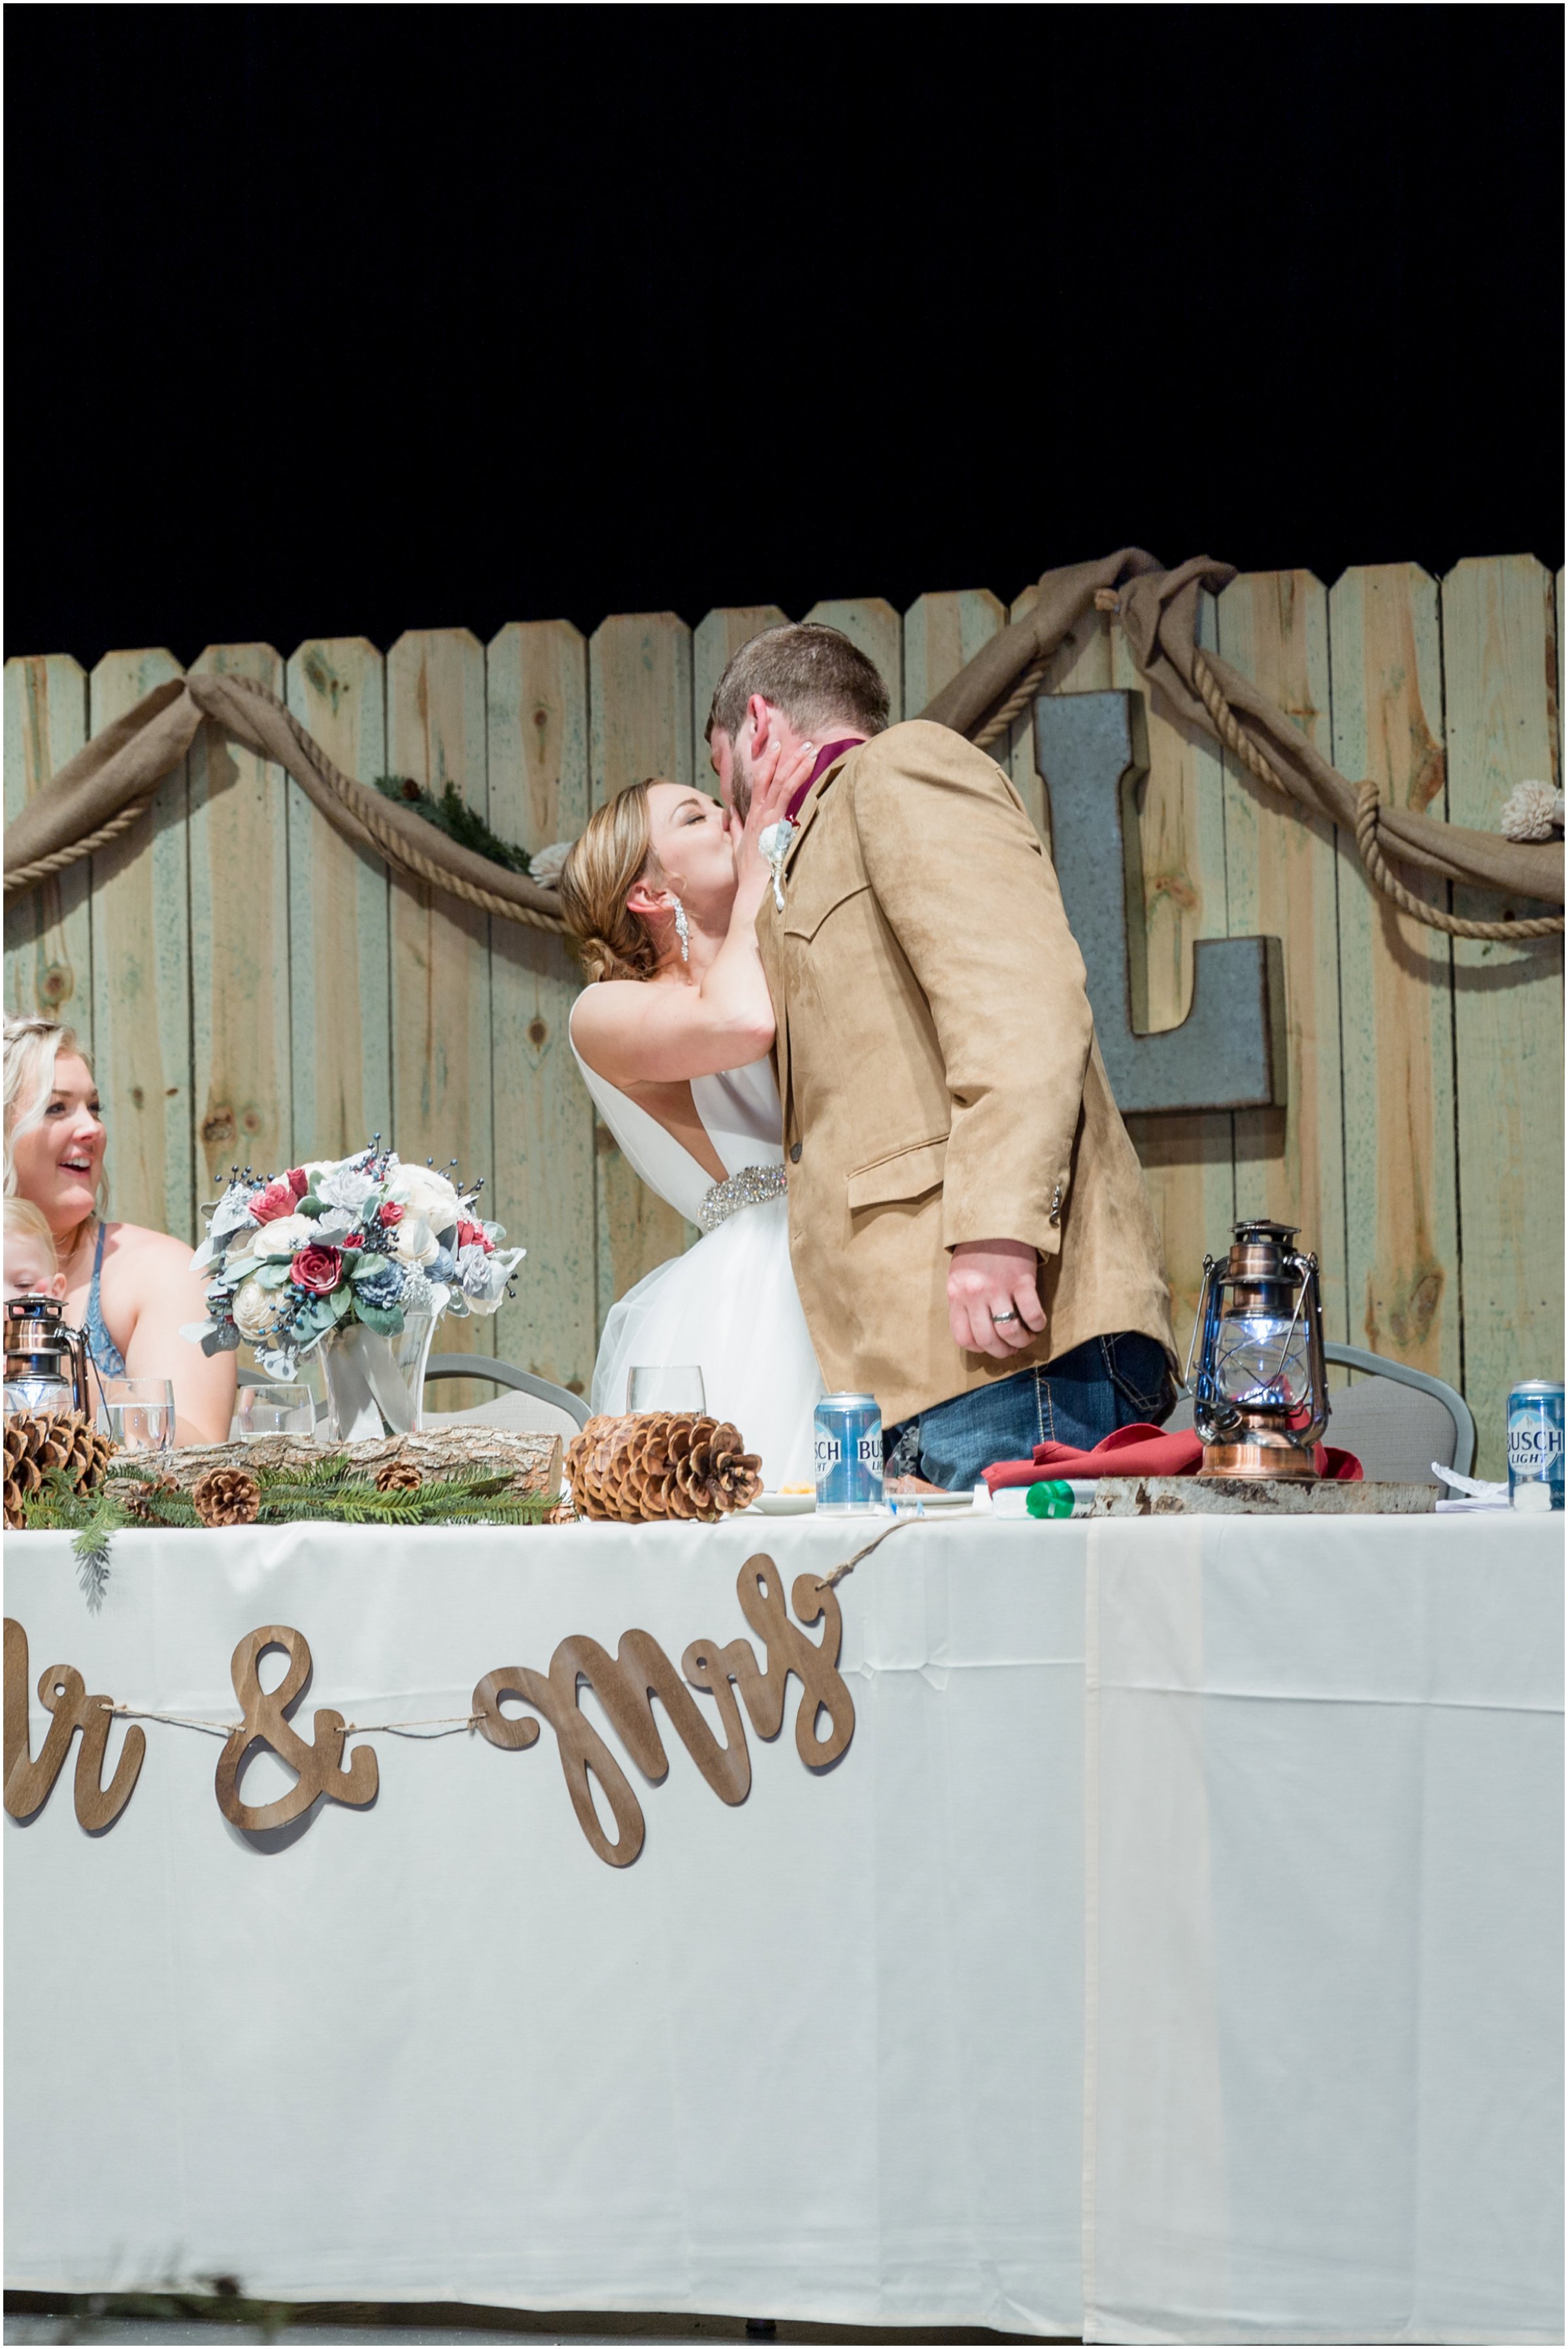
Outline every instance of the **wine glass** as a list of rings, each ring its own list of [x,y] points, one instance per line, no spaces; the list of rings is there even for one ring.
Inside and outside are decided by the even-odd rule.
[[[101,1397],[96,1423],[118,1448],[129,1453],[171,1451],[175,1439],[175,1405],[172,1381],[151,1377],[98,1377]]]
[[[278,1435],[313,1437],[316,1424],[315,1403],[310,1388],[302,1381],[279,1381],[243,1386],[239,1391],[237,1407],[238,1432],[242,1440],[254,1441]]]
[[[633,1413],[658,1411],[702,1413],[706,1407],[704,1379],[700,1365],[632,1367],[628,1376],[627,1410]]]

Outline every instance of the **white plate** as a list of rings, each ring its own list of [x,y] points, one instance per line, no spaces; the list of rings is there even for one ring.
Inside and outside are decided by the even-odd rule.
[[[815,1494],[789,1494],[774,1491],[764,1491],[752,1503],[744,1513],[783,1516],[815,1512],[816,1501]]]

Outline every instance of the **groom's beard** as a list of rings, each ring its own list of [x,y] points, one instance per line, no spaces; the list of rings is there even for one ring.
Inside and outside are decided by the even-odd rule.
[[[743,823],[748,818],[753,797],[753,779],[749,765],[737,747],[732,752],[732,796],[734,811]]]

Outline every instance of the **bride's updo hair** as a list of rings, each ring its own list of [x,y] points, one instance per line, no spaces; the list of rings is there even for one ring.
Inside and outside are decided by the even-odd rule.
[[[587,979],[651,980],[659,967],[659,945],[645,922],[628,909],[627,896],[640,877],[659,881],[663,871],[652,849],[648,802],[650,779],[627,786],[595,812],[566,859],[559,884],[561,907],[567,932],[576,942]]]

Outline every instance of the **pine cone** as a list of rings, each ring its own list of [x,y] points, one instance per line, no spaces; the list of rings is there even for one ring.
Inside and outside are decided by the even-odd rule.
[[[255,1477],[243,1468],[213,1468],[202,1476],[192,1489],[191,1499],[203,1525],[210,1526],[247,1524],[256,1519],[260,1504],[260,1485]]]
[[[80,1413],[21,1413],[6,1417],[4,1425],[5,1460],[5,1521],[13,1530],[24,1525],[23,1503],[26,1497],[41,1489],[47,1470],[61,1469],[75,1491],[85,1495],[101,1485],[113,1449],[109,1440]]]
[[[383,1493],[418,1490],[424,1481],[420,1470],[411,1461],[395,1456],[382,1464],[375,1473],[374,1483],[377,1490]]]
[[[145,1523],[155,1524],[162,1523],[156,1503],[181,1491],[178,1478],[165,1473],[151,1479],[110,1478],[110,1490],[132,1517]]]
[[[721,1516],[748,1506],[762,1489],[760,1456],[747,1454],[738,1430],[732,1424],[704,1417],[685,1423],[671,1435],[670,1447],[675,1467],[675,1491],[670,1497],[670,1513],[695,1516],[704,1522],[717,1522]],[[676,1495],[682,1506],[677,1510]]]
[[[711,1523],[749,1504],[762,1488],[759,1456],[746,1454],[737,1429],[704,1414],[657,1413],[622,1416],[604,1414],[592,1418],[567,1449],[566,1470],[577,1510],[592,1518],[634,1523],[669,1517]]]

